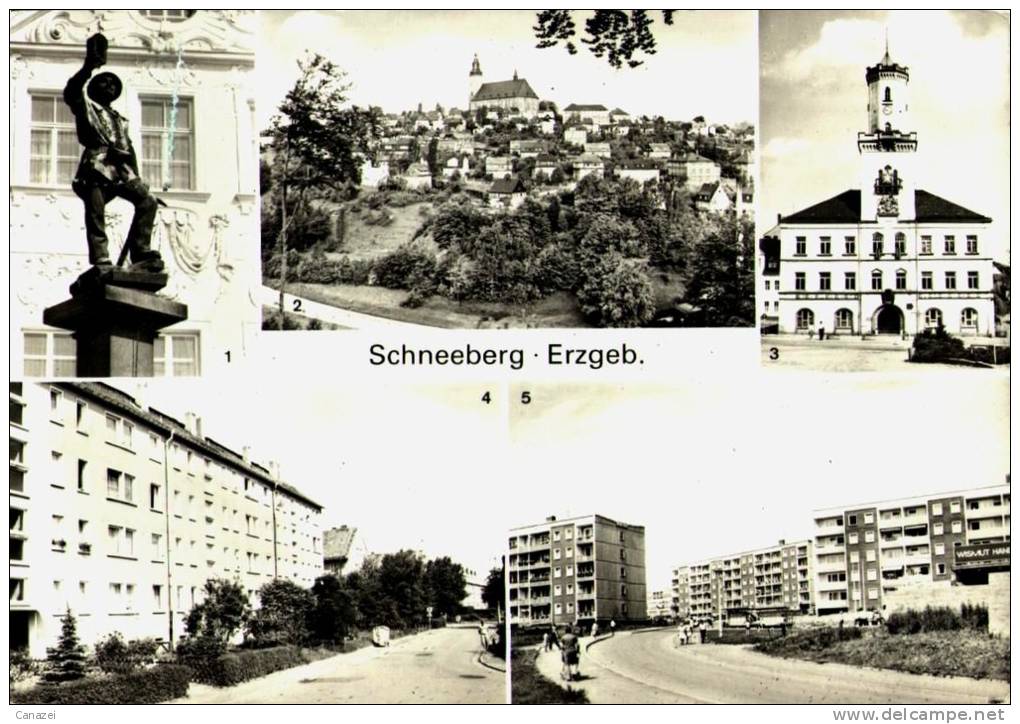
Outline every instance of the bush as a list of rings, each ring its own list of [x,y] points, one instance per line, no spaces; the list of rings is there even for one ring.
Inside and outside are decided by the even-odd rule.
[[[151,704],[186,696],[192,673],[186,666],[162,664],[149,669],[121,675],[93,677],[56,685],[39,686],[20,692],[10,692],[10,704]]]
[[[16,649],[10,651],[9,666],[9,683],[13,684],[27,679],[39,673],[39,666],[38,662],[31,658],[26,649]]]
[[[790,656],[808,658],[804,654],[826,650],[840,642],[858,639],[862,638],[863,632],[860,628],[821,627],[793,632],[785,637],[775,638],[757,643],[755,649],[762,652],[785,656]]]
[[[591,322],[602,327],[638,327],[650,321],[655,310],[652,286],[647,276],[642,270],[612,255],[584,272],[585,280],[576,294],[582,311]]]
[[[127,673],[151,664],[155,662],[158,650],[158,645],[155,639],[149,638],[125,642],[123,638],[119,632],[115,632],[95,643],[92,663],[104,673]]]
[[[992,350],[987,346],[966,347],[962,341],[950,334],[941,326],[934,330],[927,329],[915,336],[910,361],[920,363],[963,363],[970,362],[1010,364],[1010,348],[1006,347],[995,350],[994,359]]]
[[[283,646],[274,648],[238,651],[225,654],[204,662],[200,668],[194,669],[193,681],[222,687],[230,686],[282,670],[307,663],[308,659],[297,646]]]
[[[926,607],[921,611],[911,609],[903,612],[897,612],[890,615],[886,623],[886,628],[890,634],[904,634],[909,635],[937,631],[954,631],[964,629],[987,631],[988,625],[988,612],[986,607],[966,604],[958,611],[949,607]]]
[[[373,270],[377,284],[386,288],[399,289],[411,289],[417,287],[426,287],[433,281],[437,266],[436,258],[425,251],[404,245],[387,255],[377,260],[373,266]]]

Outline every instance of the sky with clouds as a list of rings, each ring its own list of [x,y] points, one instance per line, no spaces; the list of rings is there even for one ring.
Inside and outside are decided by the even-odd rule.
[[[763,11],[760,18],[762,179],[760,223],[767,229],[779,213],[789,214],[856,186],[858,173],[857,131],[866,130],[867,89],[864,68],[881,60],[887,31],[892,60],[909,67],[911,129],[918,133],[918,173],[917,186],[993,218],[993,256],[1008,262],[1009,200],[1009,17],[990,11],[857,11],[841,12]]]
[[[298,76],[296,61],[307,50],[323,53],[348,73],[352,86],[349,99],[359,105],[379,105],[389,113],[415,109],[420,101],[424,107],[467,107],[468,77],[473,55],[477,52],[486,81],[509,80],[516,69],[542,99],[554,100],[560,107],[573,103],[600,103],[636,114],[659,115],[684,121],[701,114],[711,121],[729,123],[754,120],[757,104],[756,14],[749,11],[678,12],[673,26],[663,25],[660,13],[652,12],[658,52],[637,69],[615,70],[583,49],[572,57],[561,47],[538,50],[531,30],[536,21],[535,11],[375,11],[262,11],[258,68],[259,80],[258,114],[264,125]],[[581,30],[586,13],[577,10],[575,22]]]

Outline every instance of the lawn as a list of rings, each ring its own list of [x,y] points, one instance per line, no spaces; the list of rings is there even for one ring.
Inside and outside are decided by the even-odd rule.
[[[590,702],[585,691],[574,689],[566,689],[550,681],[540,674],[536,667],[537,649],[513,649],[511,667],[511,704],[585,704]]]
[[[417,230],[425,220],[424,211],[432,207],[431,201],[400,207],[387,205],[381,208],[393,217],[392,222],[386,225],[366,224],[365,220],[370,213],[366,206],[361,213],[347,212],[347,228],[342,246],[342,252],[357,260],[371,260],[386,254],[412,239]]]
[[[827,646],[816,647],[805,646],[801,639],[808,631],[759,645],[758,649],[776,657],[804,659],[821,663],[837,663],[940,676],[964,676],[977,679],[1010,680],[1010,640],[970,630],[929,632],[906,635],[889,635],[883,632],[870,633],[853,640],[836,641]]]

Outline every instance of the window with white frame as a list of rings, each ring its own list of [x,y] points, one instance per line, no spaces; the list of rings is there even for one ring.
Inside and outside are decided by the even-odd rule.
[[[933,290],[933,272],[929,271],[922,271],[921,274],[921,290]]]
[[[814,314],[812,310],[807,308],[801,308],[796,315],[796,325],[797,329],[803,331],[813,329],[814,323]]]
[[[134,555],[134,538],[135,530],[115,525],[108,525],[109,553],[112,555],[129,557]]]
[[[846,308],[841,308],[836,312],[835,319],[835,323],[836,329],[843,331],[850,330],[852,329],[853,321],[853,314],[851,310]]]
[[[976,309],[968,307],[962,310],[961,317],[961,327],[965,328],[976,329],[978,325],[978,313]]]
[[[796,237],[795,244],[795,256],[806,256],[806,237]]]
[[[948,270],[945,274],[945,290],[956,290],[956,273]]]
[[[931,255],[933,252],[932,236],[928,235],[921,235],[920,252],[921,255]]]
[[[856,272],[844,272],[844,286],[845,290],[852,291],[856,289]]]
[[[978,239],[976,235],[968,235],[966,238],[966,253],[970,255],[974,255],[978,254]]]
[[[871,290],[881,290],[883,285],[882,278],[882,272],[879,270],[873,270],[871,273]]]
[[[979,289],[979,272],[975,271],[969,271],[967,274],[967,288],[973,290]]]
[[[819,272],[819,289],[824,291],[831,289],[831,272]]]
[[[30,98],[31,106],[31,129],[29,183],[53,186],[65,186],[70,184],[78,164],[81,150],[77,140],[73,114],[61,96],[55,93],[33,93]]]
[[[956,255],[955,244],[955,237],[951,235],[944,236],[944,254],[949,255]]]
[[[142,151],[140,160],[142,178],[154,189],[167,189],[190,190],[194,188],[194,169],[193,144],[194,140],[193,105],[190,99],[163,97],[142,97],[141,102],[142,119],[141,128]]]
[[[819,254],[823,256],[831,256],[831,237],[825,236],[821,236],[820,241]]]
[[[906,271],[901,269],[896,271],[895,276],[895,288],[898,290],[905,290],[907,287],[907,275]]]
[[[884,239],[882,233],[877,232],[873,235],[872,248],[872,254],[877,257],[883,255],[883,249]]]
[[[24,351],[23,368],[26,377],[76,377],[76,343],[70,332],[50,331],[28,331],[23,334]]]

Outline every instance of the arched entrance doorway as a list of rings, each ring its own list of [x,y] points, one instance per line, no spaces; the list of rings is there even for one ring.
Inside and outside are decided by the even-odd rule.
[[[888,304],[880,307],[876,314],[876,332],[880,334],[901,334],[904,328],[904,316],[902,311],[895,305]]]

